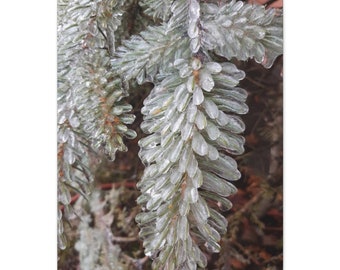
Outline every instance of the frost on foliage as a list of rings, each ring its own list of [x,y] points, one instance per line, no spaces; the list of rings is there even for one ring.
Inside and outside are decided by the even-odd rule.
[[[271,67],[277,56],[283,54],[283,22],[282,15],[278,10],[272,9],[266,10],[264,6],[245,4],[243,2],[233,0],[228,3],[220,5],[213,3],[207,3],[201,4],[202,16],[201,20],[202,32],[202,46],[208,50],[214,50],[216,53],[229,59],[235,57],[239,60],[245,60],[253,58],[267,68]]]
[[[58,139],[58,151],[57,160],[58,166],[57,170],[58,180],[58,202],[64,206],[64,216],[59,208],[58,210],[58,246],[62,249],[66,248],[66,241],[64,233],[62,216],[69,218],[73,212],[70,206],[71,200],[71,195],[70,190],[75,190],[79,193],[85,195],[89,193],[89,185],[93,179],[89,167],[88,150],[84,145],[84,139],[80,137],[77,133],[73,131],[71,127],[64,126],[59,128],[57,137]]]
[[[190,40],[187,34],[187,28],[188,18],[187,14],[190,1],[184,0],[171,1],[172,3],[170,10],[172,15],[168,21],[159,26],[150,26],[138,35],[133,35],[129,40],[123,41],[123,44],[117,50],[114,58],[112,61],[113,70],[122,76],[125,80],[129,80],[135,78],[139,84],[147,81],[151,82],[155,82],[159,74],[167,73],[172,67],[173,59],[185,56],[189,57],[191,53],[189,45]]]
[[[236,87],[239,81],[246,75],[230,63],[208,62],[204,64],[196,57],[191,61],[177,59],[174,64],[178,72],[173,72],[154,88],[149,97],[145,100],[143,109],[144,121],[141,126],[143,131],[150,135],[140,140],[140,157],[146,167],[142,180],[137,184],[142,193],[137,202],[143,206],[144,211],[135,218],[141,228],[140,237],[144,239],[145,253],[154,259],[153,269],[196,269],[196,265],[204,268],[208,262],[202,250],[203,245],[211,252],[218,252],[220,248],[219,241],[226,230],[227,223],[224,217],[213,208],[229,209],[232,205],[226,197],[236,192],[236,188],[229,182],[241,178],[235,160],[225,153],[238,154],[243,153],[244,138],[238,134],[244,131],[244,124],[236,114],[243,114],[247,112],[245,101],[247,94],[242,88]],[[215,201],[215,208],[207,204],[208,200]]]
[[[178,51],[179,50],[187,47],[188,42],[188,38],[183,38],[181,33],[175,31],[167,34],[167,29],[165,25],[155,26],[149,27],[138,35],[133,36],[128,40],[124,41],[122,46],[117,49],[115,57],[112,61],[113,70],[122,76],[126,81],[132,78],[136,78],[138,83],[141,84],[146,81],[154,81],[156,74],[167,68],[169,61],[174,58]]]
[[[229,210],[233,204],[226,198],[237,191],[231,182],[239,179],[241,175],[237,168],[237,162],[230,156],[243,154],[245,139],[240,135],[246,128],[239,116],[248,112],[246,103],[247,92],[237,85],[245,77],[245,73],[237,69],[235,65],[227,62],[219,63],[213,60],[212,52],[229,59],[235,57],[240,60],[254,59],[269,68],[275,58],[282,53],[282,15],[260,7],[233,1],[217,4],[194,0],[187,1],[179,0],[173,2],[170,9],[172,13],[168,21],[126,41],[117,51],[117,58],[113,62],[114,70],[121,68],[121,75],[127,80],[134,78],[140,83],[149,80],[156,85],[144,103],[142,111],[144,118],[141,128],[148,136],[139,141],[140,150],[139,155],[146,167],[142,179],[137,185],[142,194],[137,200],[144,210],[135,218],[140,227],[140,237],[144,240],[145,254],[153,258],[153,269],[194,269],[207,267],[205,252],[219,252],[221,235],[226,232],[227,222],[218,210]]]
[[[112,238],[111,225],[113,221],[113,211],[116,206],[118,201],[119,191],[113,189],[103,200],[101,200],[99,191],[93,192],[89,198],[90,211],[85,213],[84,209],[86,205],[84,200],[80,199],[77,203],[79,204],[75,207],[82,209],[78,213],[81,221],[78,228],[79,238],[75,245],[75,249],[79,252],[79,257],[80,269],[85,270],[123,270],[125,269],[119,261],[120,247],[112,243]],[[110,205],[108,213],[104,212],[104,206]]]
[[[127,149],[123,143],[122,137],[136,137],[135,132],[127,128],[126,124],[133,122],[134,116],[126,113],[133,108],[121,100],[127,94],[111,69],[110,60],[111,51],[114,51],[114,42],[110,38],[119,24],[120,11],[113,12],[117,1],[75,1],[69,2],[66,14],[59,26],[60,35],[58,41],[58,94],[66,96],[58,102],[60,116],[66,106],[76,112],[79,120],[79,129],[91,142],[92,147],[99,151],[102,147],[113,160],[117,149],[123,151]],[[58,124],[63,124],[67,119],[63,118]]]
[[[64,212],[71,211],[69,205],[71,200],[70,189],[74,189],[84,195],[88,193],[91,176],[90,152],[94,150],[98,152],[103,151],[113,160],[117,150],[125,151],[126,147],[123,142],[123,137],[132,138],[136,136],[136,132],[125,127],[134,121],[135,116],[127,113],[133,108],[121,100],[127,94],[123,89],[119,80],[111,70],[110,57],[114,51],[114,32],[120,24],[120,18],[122,14],[120,7],[124,1],[104,0],[91,1],[87,0],[75,0],[65,1],[59,0],[58,5],[58,86],[58,202],[64,206]],[[64,248],[65,244],[62,225],[61,212],[59,222],[60,243],[59,247]]]
[[[132,138],[137,134],[125,126],[133,121],[134,116],[128,113],[132,108],[122,100],[126,93],[118,75],[126,82],[135,78],[139,84],[149,81],[154,84],[154,89],[145,101],[142,111],[144,118],[141,128],[148,136],[139,141],[140,150],[139,155],[146,167],[142,179],[138,184],[141,194],[137,201],[144,211],[135,218],[140,227],[140,236],[144,241],[145,253],[154,259],[153,269],[190,269],[204,268],[207,264],[206,252],[219,252],[221,235],[226,232],[227,222],[220,211],[228,210],[232,206],[227,197],[237,191],[232,182],[239,179],[241,175],[232,156],[244,153],[244,139],[241,135],[245,127],[239,115],[249,112],[246,104],[247,92],[237,85],[246,75],[229,62],[220,63],[215,60],[217,55],[230,59],[246,60],[252,58],[269,68],[276,57],[282,53],[282,13],[237,1],[163,0],[143,0],[139,2],[146,14],[162,20],[161,25],[149,26],[139,34],[119,43],[119,47],[115,49],[115,32],[119,24],[123,6],[127,5],[125,1],[106,1],[72,0],[63,5],[58,16],[58,115],[60,160],[61,174],[73,176],[70,183],[79,178],[86,184],[89,164],[88,147],[97,151],[103,150],[113,158],[116,150],[126,150],[122,137]],[[69,193],[60,199],[68,205],[70,198]],[[74,176],[67,167],[78,171]]]

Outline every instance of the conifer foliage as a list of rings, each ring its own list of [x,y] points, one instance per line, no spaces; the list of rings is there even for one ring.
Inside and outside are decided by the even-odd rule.
[[[141,193],[137,201],[143,211],[136,216],[146,255],[153,258],[153,269],[204,269],[207,264],[206,252],[220,252],[219,241],[227,229],[227,221],[219,211],[229,209],[233,206],[227,197],[238,191],[232,182],[240,178],[241,174],[233,157],[244,153],[244,139],[241,134],[246,128],[240,117],[248,112],[246,101],[248,92],[237,85],[247,75],[230,62],[233,58],[240,60],[252,59],[269,69],[278,55],[282,54],[282,11],[245,3],[241,1],[155,0],[128,1],[118,0],[59,0],[58,5],[58,198],[64,209],[64,216],[73,211],[70,206],[70,188],[76,190],[85,196],[90,193],[91,171],[91,156],[103,151],[114,161],[116,151],[127,151],[122,138],[134,138],[137,133],[127,127],[136,117],[130,113],[132,106],[123,101],[128,94],[128,85],[136,81],[139,85],[150,81],[154,86],[150,94],[144,101],[142,110],[143,118],[141,129],[147,136],[139,141],[140,150],[139,156],[145,166],[145,171],[137,186]],[[139,5],[145,14],[154,20],[153,24],[125,39],[122,33],[124,13],[132,5]],[[59,209],[59,248],[65,247],[62,223],[62,214]]]
[[[58,5],[58,150],[58,202],[64,206],[64,213],[66,217],[73,212],[70,206],[70,188],[86,196],[90,191],[90,184],[93,179],[90,168],[91,152],[103,151],[113,160],[117,150],[123,151],[127,150],[123,142],[123,137],[135,138],[136,132],[127,128],[126,124],[130,124],[135,120],[135,115],[127,113],[132,109],[131,105],[125,103],[122,98],[128,94],[124,89],[120,80],[112,70],[110,60],[115,48],[114,32],[119,25],[122,12],[119,6],[124,2],[108,1],[104,0],[100,1],[83,0],[79,1],[67,1],[59,0]],[[61,248],[65,247],[65,238],[63,234],[62,214],[59,208],[58,215],[58,243]]]

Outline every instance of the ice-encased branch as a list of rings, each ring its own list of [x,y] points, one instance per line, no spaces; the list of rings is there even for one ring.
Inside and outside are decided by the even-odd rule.
[[[189,41],[187,37],[183,37],[183,33],[175,31],[167,32],[167,25],[162,25],[158,26],[149,27],[138,35],[134,35],[128,40],[124,41],[122,46],[118,47],[116,52],[115,57],[112,61],[113,70],[122,76],[125,80],[129,80],[135,77],[139,85],[146,81],[154,82],[156,74],[161,73],[168,69],[171,62],[175,58],[179,51],[184,54],[186,50],[188,55],[189,51],[187,45]]]
[[[126,95],[111,68],[110,61],[110,56],[114,50],[114,32],[120,23],[121,12],[120,7],[123,2],[114,0],[104,1],[77,0],[65,1],[59,0],[58,5],[58,33],[57,37],[58,47],[58,58],[57,62],[58,80],[57,88],[58,98],[57,102],[58,110],[58,202],[64,206],[64,214],[69,210],[70,196],[70,189],[74,189],[84,195],[89,192],[89,183],[92,178],[90,167],[90,151],[104,151],[113,160],[117,150],[126,150],[122,137],[132,138],[136,136],[135,132],[125,127],[134,121],[135,116],[127,113],[132,107],[121,100]],[[59,247],[64,248],[65,244],[62,225],[61,210],[58,216],[59,223],[58,228],[60,242]]]
[[[208,50],[212,50],[217,54],[223,56],[229,60],[234,57],[240,60],[246,60],[250,58],[254,58],[256,62],[260,63],[267,68],[271,67],[277,56],[283,54],[283,22],[282,11],[275,9],[265,9],[265,7],[260,5],[244,4],[243,2],[234,0],[226,4],[220,5],[212,3],[205,3],[201,5],[202,46]]]
[[[177,59],[174,64],[177,71],[173,72],[154,88],[149,97],[145,100],[143,109],[144,121],[141,126],[144,132],[150,135],[140,141],[140,157],[146,166],[143,178],[138,184],[142,194],[137,200],[145,210],[135,218],[141,228],[140,235],[144,240],[145,253],[154,258],[153,269],[194,269],[206,266],[207,260],[202,249],[204,245],[209,251],[218,252],[220,248],[218,242],[226,230],[227,221],[206,201],[215,201],[224,209],[230,209],[231,203],[225,198],[236,192],[236,188],[229,182],[240,178],[240,173],[233,158],[225,154],[225,151],[234,154],[242,154],[244,139],[239,135],[245,128],[243,122],[236,114],[245,114],[248,109],[245,103],[247,93],[236,85],[244,76],[244,72],[238,70],[234,65],[229,63],[219,64],[215,62],[208,62],[203,65],[197,57],[191,60]]]

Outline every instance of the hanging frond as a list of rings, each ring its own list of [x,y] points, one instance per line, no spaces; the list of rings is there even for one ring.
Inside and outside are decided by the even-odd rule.
[[[235,65],[227,62],[222,63],[212,62],[211,50],[229,59],[233,57],[243,60],[255,56],[255,60],[260,61],[266,66],[276,58],[280,45],[269,47],[274,53],[265,55],[273,57],[264,62],[265,50],[261,56],[249,47],[242,46],[237,51],[239,40],[226,31],[241,29],[262,46],[265,39],[269,41],[270,33],[277,34],[276,28],[269,28],[275,24],[274,13],[249,5],[250,9],[243,8],[243,3],[232,1],[228,4],[201,4],[196,0],[173,2],[174,11],[167,24],[167,29],[185,29],[189,42],[179,48],[173,58],[166,59],[168,69],[159,72],[155,86],[148,98],[144,101],[142,130],[149,135],[139,141],[140,149],[139,155],[146,167],[142,178],[137,187],[143,192],[137,201],[144,211],[135,218],[141,229],[140,233],[145,249],[145,254],[153,258],[153,269],[194,269],[207,267],[207,258],[204,252],[219,252],[221,235],[226,232],[227,220],[217,211],[230,209],[232,204],[226,197],[236,192],[236,188],[230,181],[238,180],[241,176],[236,162],[231,155],[243,154],[245,139],[240,135],[245,129],[245,125],[237,115],[248,113],[248,108],[246,104],[247,92],[237,85],[245,77],[245,73],[237,69]],[[222,19],[232,18],[231,23],[235,28],[228,29],[222,23]],[[260,26],[266,26],[266,33],[259,37]],[[247,21],[236,19],[241,18],[248,16]],[[182,26],[176,26],[177,21],[181,22]],[[212,25],[218,29],[213,31]]]
[[[236,114],[243,114],[247,112],[245,101],[247,92],[236,85],[246,75],[230,63],[202,62],[196,57],[189,62],[183,59],[177,59],[174,65],[179,70],[170,74],[160,84],[155,86],[150,95],[144,102],[144,121],[141,126],[144,132],[150,135],[140,141],[140,157],[146,166],[143,178],[138,184],[142,194],[137,200],[145,210],[135,218],[141,227],[140,235],[144,240],[145,253],[154,259],[154,269],[196,269],[196,265],[205,268],[207,260],[201,247],[205,246],[211,253],[220,251],[219,241],[226,230],[227,220],[215,209],[218,205],[223,209],[230,209],[231,203],[226,197],[236,192],[236,188],[229,182],[239,179],[241,175],[234,159],[224,153],[239,154],[243,153],[244,138],[238,134],[244,131],[244,124]],[[214,200],[214,205],[210,204]]]

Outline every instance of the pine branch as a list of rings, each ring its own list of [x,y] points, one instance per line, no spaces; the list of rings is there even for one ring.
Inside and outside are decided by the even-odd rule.
[[[116,49],[116,31],[121,22],[124,9],[133,4],[122,0],[81,0],[58,0],[58,198],[64,209],[58,213],[60,244],[64,247],[62,216],[70,212],[71,197],[70,188],[87,195],[91,179],[91,152],[104,152],[113,160],[117,150],[127,151],[122,138],[135,138],[136,132],[126,127],[134,121],[135,116],[129,113],[133,107],[123,101],[128,94],[123,84],[135,78],[139,84],[150,82],[154,84],[154,88],[144,102],[142,112],[144,120],[140,127],[148,136],[139,141],[140,150],[139,155],[146,167],[142,179],[136,186],[142,191],[137,200],[144,211],[136,216],[145,249],[145,254],[153,259],[153,269],[189,269],[206,268],[208,252],[219,252],[221,236],[227,231],[227,221],[220,212],[232,208],[232,203],[226,198],[238,190],[232,183],[242,177],[233,156],[244,153],[244,139],[241,135],[246,128],[239,115],[249,112],[246,104],[247,92],[238,86],[240,80],[244,79],[245,73],[229,62],[214,62],[216,54],[229,60],[234,57],[240,60],[254,59],[269,68],[277,56],[282,53],[282,15],[280,11],[234,1],[218,1],[218,5],[211,1],[189,0],[145,0],[139,1],[146,14],[164,21],[158,26],[150,26],[137,35],[132,36]],[[96,194],[89,200],[96,227],[90,228],[90,215],[85,214],[79,230],[81,238],[77,245],[80,255],[82,268],[95,269],[96,263],[109,269],[112,262],[117,263],[117,255],[113,248],[111,231],[112,211],[104,216],[103,203]]]
[[[135,116],[127,113],[133,108],[123,102],[122,98],[127,95],[111,70],[110,61],[110,56],[114,51],[114,32],[120,23],[121,12],[120,7],[124,1],[104,0],[93,2],[89,0],[79,1],[58,1],[58,200],[67,211],[72,211],[70,207],[70,188],[85,196],[90,192],[89,182],[92,178],[90,155],[90,151],[104,152],[114,160],[116,150],[127,151],[123,141],[123,137],[132,138],[136,137],[136,132],[125,127],[134,121]],[[61,215],[59,216],[60,247],[65,248]]]
[[[208,51],[214,49],[218,54],[221,48],[232,48],[237,45],[238,39],[228,42],[220,37],[221,33],[211,28],[208,36],[206,27],[209,16],[203,14],[209,12],[215,15],[211,24],[221,24],[221,18],[227,14],[234,19],[242,16],[243,11],[256,26],[270,23],[273,19],[274,14],[259,13],[257,9],[252,13],[242,10],[243,4],[233,1],[229,4],[218,7],[211,4],[200,4],[198,0],[182,1],[174,1],[173,13],[167,25],[167,29],[185,28],[175,25],[178,21],[187,25],[186,31],[190,41],[189,47],[191,56],[186,53],[181,54],[186,48],[182,46],[173,60],[168,62],[169,69],[157,76],[158,80],[149,97],[144,101],[142,130],[150,135],[139,142],[141,149],[139,155],[146,167],[143,177],[137,186],[143,194],[136,201],[142,205],[144,211],[137,216],[136,220],[141,228],[140,237],[144,240],[145,254],[154,259],[153,269],[190,269],[203,268],[208,264],[204,252],[219,252],[221,235],[226,232],[227,221],[215,208],[227,210],[233,206],[226,197],[236,192],[236,188],[229,182],[239,179],[241,175],[233,158],[225,154],[225,152],[235,155],[242,154],[244,150],[244,139],[240,134],[246,129],[242,121],[236,114],[244,114],[249,111],[245,102],[248,92],[237,86],[240,80],[244,79],[245,73],[238,70],[234,64],[212,62]],[[256,30],[243,24],[239,27],[253,34],[250,29],[256,34]],[[212,45],[216,40],[222,44],[207,48],[208,41]],[[235,51],[233,56],[243,60],[239,51]],[[240,51],[250,55],[249,48]],[[263,37],[253,36],[259,40],[264,37],[266,32]],[[252,18],[255,14],[259,17]]]
[[[93,179],[89,167],[89,149],[86,148],[82,142],[86,141],[75,132],[70,124],[65,123],[59,126],[58,135],[58,150],[57,161],[58,167],[57,171],[58,183],[58,201],[64,208],[64,216],[68,217],[73,212],[69,205],[72,203],[70,188],[71,186],[73,190],[77,190],[79,194],[89,194],[89,186]],[[58,209],[58,245],[60,249],[66,249],[66,238],[64,234],[63,221],[63,215],[60,209]],[[77,121],[73,120],[73,125]]]
[[[114,72],[123,76],[125,80],[129,80],[135,77],[139,84],[148,81],[153,82],[157,73],[161,73],[166,71],[169,68],[168,65],[180,49],[181,48],[187,48],[188,39],[184,37],[182,32],[167,32],[167,26],[165,25],[148,27],[146,31],[141,32],[139,36],[133,36],[128,40],[124,41],[122,46],[118,48],[115,57],[112,61],[112,65]]]
[[[201,4],[202,10],[202,17],[201,21],[202,33],[202,45],[208,50],[212,50],[219,55],[223,56],[229,60],[234,57],[240,60],[245,60],[253,58],[267,68],[271,67],[277,56],[283,54],[283,23],[281,11],[274,9],[270,9],[266,10],[264,6],[247,4],[234,0],[226,4],[220,5],[209,3]]]
[[[228,110],[223,107],[219,108],[214,101],[220,99],[224,102],[232,101],[229,109],[238,113],[244,113],[241,104],[245,107],[245,91],[236,87],[238,81],[244,77],[244,73],[238,70],[234,65],[227,63],[221,65],[215,62],[207,62],[203,64],[198,58],[194,58],[189,62],[179,58],[173,65],[178,69],[178,73],[173,73],[154,88],[150,95],[144,102],[145,106],[142,111],[145,116],[142,126],[143,132],[152,134],[140,141],[140,157],[146,166],[142,180],[137,184],[143,194],[137,200],[146,210],[135,218],[141,227],[140,235],[144,240],[145,252],[154,259],[154,269],[178,269],[196,269],[196,264],[200,267],[206,267],[206,258],[202,250],[203,244],[209,251],[218,252],[220,248],[219,244],[220,234],[225,233],[227,221],[210,204],[211,200],[224,209],[229,209],[232,205],[225,197],[236,192],[236,188],[225,180],[234,181],[240,177],[236,162],[222,152],[242,153],[244,140],[241,136],[236,135],[244,130],[244,125],[238,117],[227,114]],[[228,94],[221,96],[214,90],[224,86],[223,91]]]

